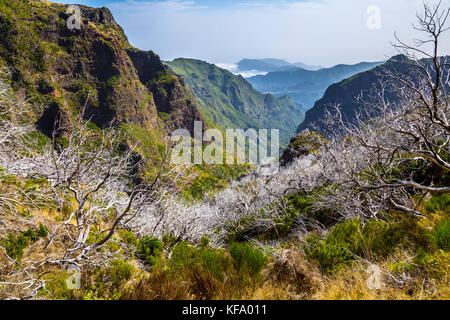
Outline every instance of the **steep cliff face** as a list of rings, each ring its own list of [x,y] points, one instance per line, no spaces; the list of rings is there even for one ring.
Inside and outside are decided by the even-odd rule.
[[[21,89],[32,101],[36,106],[40,106],[36,111],[40,119],[37,124],[45,134],[50,131],[55,117],[62,116],[64,125],[69,128],[74,116],[85,110],[84,116],[100,127],[121,123],[130,123],[145,129],[150,129],[159,126],[158,111],[165,110],[170,116],[165,120],[170,128],[185,126],[194,120],[202,119],[195,104],[190,98],[186,89],[176,76],[166,70],[156,54],[137,50],[131,47],[122,29],[115,21],[110,11],[106,8],[91,8],[80,5],[82,21],[80,29],[70,30],[67,26],[67,5],[31,0],[0,0],[0,63],[14,69],[13,85],[17,90]],[[173,79],[172,87],[160,81],[161,77]]]
[[[167,125],[170,129],[181,128],[185,128],[192,132],[194,121],[202,119],[202,116],[195,104],[195,98],[192,94],[186,87],[183,79],[172,73],[161,61],[159,57],[151,51],[143,51],[135,49],[130,49],[126,51],[132,60],[135,67],[138,72],[139,79],[148,89],[152,94],[157,107],[157,111],[161,114],[167,114],[170,116],[166,120]]]

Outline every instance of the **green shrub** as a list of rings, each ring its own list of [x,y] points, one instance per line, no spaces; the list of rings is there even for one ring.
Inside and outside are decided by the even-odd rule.
[[[224,275],[229,271],[231,265],[230,260],[223,250],[210,248],[208,247],[199,248],[192,246],[185,242],[183,242],[176,246],[172,254],[169,264],[170,270],[175,273],[181,274],[195,270],[199,270],[204,273],[208,274],[221,281],[224,279]]]
[[[217,250],[211,249],[206,249],[200,250],[200,262],[202,270],[217,279],[223,281],[224,277],[227,272],[229,268],[229,260],[227,256],[221,252]]]
[[[406,272],[410,273],[414,271],[416,265],[409,262],[396,262],[391,265],[391,271],[394,273],[401,273]]]
[[[115,285],[118,285],[130,279],[134,271],[134,266],[122,260],[116,260],[112,262],[111,273],[112,278]]]
[[[199,256],[197,248],[194,247],[185,242],[182,242],[176,246],[172,252],[171,257],[169,261],[169,265],[170,269],[177,272],[181,272],[190,267],[188,265],[197,264]]]
[[[31,147],[35,150],[39,152],[42,152],[49,142],[49,138],[47,136],[42,133],[38,131],[33,131],[28,133],[22,137],[23,143]]]
[[[138,242],[134,234],[129,231],[125,230],[119,230],[118,232],[119,236],[122,240],[124,242],[127,244],[134,246],[136,246]]]
[[[39,237],[46,237],[49,233],[49,231],[47,227],[46,227],[41,223],[40,223],[38,228],[36,232],[36,235]]]
[[[350,264],[354,258],[347,249],[341,246],[322,240],[316,236],[311,236],[306,239],[304,250],[307,257],[314,260],[318,262],[320,267],[321,271],[326,274],[330,274],[336,271],[343,266]]]
[[[202,239],[201,237],[200,243],[201,247],[208,247],[210,243],[210,241],[208,237],[206,236],[202,236]]]
[[[146,236],[138,240],[137,248],[137,252],[139,255],[140,259],[144,260],[148,265],[152,266],[157,264],[162,256],[164,248],[163,243],[155,237]]]
[[[230,254],[233,260],[234,266],[237,271],[246,271],[250,273],[250,275],[256,276],[259,275],[266,262],[266,258],[264,254],[259,250],[253,247],[251,243],[236,243],[232,243],[229,249]]]
[[[40,290],[39,295],[55,300],[66,300],[74,299],[74,290],[67,288],[67,281],[70,276],[68,272],[62,271],[58,271],[56,272],[52,272],[46,275],[44,279],[47,279],[45,290]]]
[[[330,234],[329,233],[326,239],[327,243],[336,245],[337,246],[341,246],[346,248],[352,252],[359,253],[362,240],[362,234],[361,219],[349,219],[344,222],[335,226]]]
[[[153,80],[154,81],[161,84],[169,84],[175,81],[176,79],[176,78],[172,73],[164,71],[159,71],[155,73],[157,74]]]
[[[40,223],[38,229],[35,231],[29,229],[23,232],[16,237],[14,234],[9,234],[8,237],[2,240],[2,244],[5,249],[7,253],[11,258],[16,259],[20,261],[23,256],[24,250],[28,245],[32,243],[37,241],[41,237],[45,237],[48,233],[48,229]]]
[[[289,200],[291,205],[297,210],[302,212],[310,207],[312,203],[310,199],[303,193],[299,192],[289,196],[288,199]]]
[[[434,250],[439,250],[439,249],[448,251],[450,247],[450,219],[445,219],[441,221],[440,221],[436,227],[431,231],[428,237],[429,242]]]
[[[313,210],[312,207],[315,197],[325,192],[338,192],[335,190],[329,190],[321,188],[317,188],[317,189],[313,191],[308,193],[304,192],[298,192],[288,196],[287,198],[290,208],[288,209],[292,218],[300,214],[307,216],[315,220],[328,227],[336,223],[337,214],[335,210],[329,209]],[[332,186],[327,187],[332,189]]]
[[[404,233],[398,224],[373,220],[369,220],[364,225],[362,231],[362,242],[360,246],[359,254],[368,258],[373,257],[384,257],[390,254],[393,250],[401,241],[404,236]]]
[[[25,235],[21,234],[16,237],[12,234],[9,234],[7,238],[2,241],[2,244],[6,251],[9,257],[19,260],[22,258],[24,252],[23,251],[28,245],[28,241]]]
[[[425,202],[424,206],[426,210],[432,213],[436,213],[438,211],[448,211],[448,208],[450,208],[450,194],[444,193],[444,194],[433,196],[426,202]]]
[[[400,244],[404,234],[401,229],[399,224],[372,220],[368,220],[364,225],[360,219],[349,219],[335,226],[324,240],[314,235],[307,238],[304,247],[305,253],[309,258],[318,262],[321,268],[324,273],[332,273],[347,265],[351,264],[357,256],[363,257],[367,259],[371,259],[385,257],[391,253],[396,246]]]
[[[26,231],[22,233],[22,234],[32,242],[34,242],[38,240],[39,238],[37,234],[37,233],[30,229]]]
[[[167,247],[171,248],[175,246],[177,244],[178,240],[175,236],[167,234],[165,234],[164,236],[163,234],[162,240],[163,244]]]
[[[438,250],[431,253],[420,247],[415,258],[414,262],[423,268],[426,272],[443,277],[448,277],[449,253],[442,250]]]

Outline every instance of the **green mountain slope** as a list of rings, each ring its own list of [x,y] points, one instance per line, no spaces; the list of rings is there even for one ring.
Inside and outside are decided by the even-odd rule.
[[[63,129],[59,133],[63,138],[77,125],[75,119],[84,110],[84,117],[100,128],[112,126],[127,131],[131,144],[140,144],[139,156],[145,160],[146,165],[141,168],[144,175],[152,175],[165,149],[165,134],[177,128],[186,128],[193,134],[194,121],[204,121],[196,97],[185,84],[183,79],[168,69],[154,52],[140,50],[130,45],[124,32],[107,8],[95,8],[79,5],[82,21],[80,29],[68,30],[66,23],[69,16],[66,12],[69,5],[36,0],[0,0],[0,69],[11,70],[11,88],[20,98],[28,100],[34,111],[32,122],[38,130],[48,136],[52,134],[56,120],[60,121]],[[198,166],[193,168],[193,180],[182,186],[185,194],[192,197],[200,197],[204,191],[211,191],[225,186],[227,182],[242,175],[247,168],[243,166]]]
[[[180,58],[166,63],[174,73],[183,77],[187,86],[194,92],[199,101],[199,108],[204,118],[211,124],[215,124],[223,128],[263,128],[280,130],[280,145],[286,145],[294,132],[303,119],[304,114],[291,98],[286,96],[280,99],[268,94],[263,94],[253,88],[251,84],[241,76],[237,76],[228,71],[211,64],[198,60]]]

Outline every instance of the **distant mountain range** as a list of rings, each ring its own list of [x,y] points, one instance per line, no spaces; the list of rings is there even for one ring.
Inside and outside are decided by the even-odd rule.
[[[405,55],[398,55],[393,57],[383,64],[369,70],[362,72],[340,82],[331,85],[326,91],[323,97],[315,103],[314,107],[307,111],[304,122],[300,125],[297,131],[298,133],[306,129],[312,129],[315,127],[323,133],[325,128],[322,121],[326,116],[326,110],[331,108],[334,105],[339,105],[345,120],[351,122],[355,119],[355,115],[357,111],[361,110],[362,106],[357,101],[358,95],[363,94],[368,100],[370,91],[377,87],[380,79],[387,71],[399,73],[406,73],[411,67],[410,61]],[[385,96],[391,103],[395,104],[398,100],[397,94],[393,91],[386,87]],[[421,60],[426,63],[428,60]]]
[[[313,106],[315,102],[322,97],[328,87],[335,83],[343,80],[361,72],[371,69],[383,63],[383,62],[363,62],[353,65],[346,65],[342,64],[329,68],[324,68],[317,70],[307,70],[298,66],[294,68],[287,66],[281,66],[278,68],[288,68],[284,70],[271,71],[267,74],[254,76],[247,79],[256,89],[264,93],[270,93],[276,96],[288,95],[297,103],[305,107],[305,111]]]
[[[238,71],[246,72],[250,71],[267,72],[283,71],[292,69],[301,68],[308,70],[314,70],[312,71],[318,70],[322,68],[321,66],[311,66],[300,62],[296,63],[290,63],[284,60],[278,59],[273,59],[268,58],[264,59],[244,59],[240,61],[236,64]]]
[[[263,94],[253,88],[251,84],[240,75],[235,75],[228,70],[222,69],[213,64],[198,60],[180,58],[173,61],[163,62],[176,74],[183,77],[186,84],[197,97],[199,102],[199,108],[206,121],[211,124],[216,124],[223,128],[263,128],[280,130],[280,145],[285,147],[298,126],[303,120],[304,114],[300,107],[288,96],[277,98],[270,94]]]

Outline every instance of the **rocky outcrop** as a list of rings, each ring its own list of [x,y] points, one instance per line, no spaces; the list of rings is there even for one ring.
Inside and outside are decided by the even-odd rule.
[[[26,1],[13,0],[0,3],[0,63],[14,69],[13,85],[16,89],[25,88],[40,118],[36,126],[48,134],[49,123],[56,116],[64,117],[63,123],[69,126],[74,117],[84,111],[84,116],[100,127],[129,122],[146,130],[160,126],[162,122],[158,118],[158,111],[167,112],[170,116],[165,120],[171,129],[180,126],[189,127],[188,124],[201,117],[191,96],[180,80],[164,68],[157,54],[132,49],[123,31],[107,8],[92,8],[80,5],[82,19],[81,28],[70,30],[66,23],[70,15],[66,13],[67,5],[32,0]],[[174,79],[172,84],[162,82],[160,77]]]
[[[280,166],[286,166],[290,164],[300,157],[309,155],[311,153],[318,151],[321,146],[324,142],[324,137],[316,132],[306,130],[301,133],[291,138],[290,143],[284,151],[280,160]]]
[[[166,124],[170,129],[181,128],[187,128],[192,134],[194,121],[203,121],[202,116],[196,105],[195,98],[186,86],[183,79],[170,71],[161,61],[158,55],[151,51],[143,51],[135,49],[129,49],[127,52],[133,62],[134,66],[137,70],[140,81],[145,84],[148,90],[152,93],[158,112],[171,115],[166,120]]]

